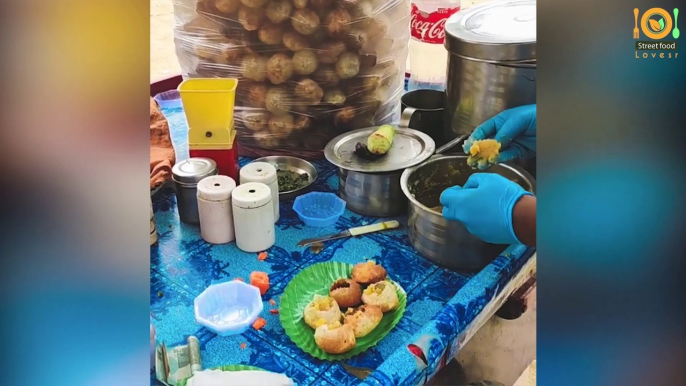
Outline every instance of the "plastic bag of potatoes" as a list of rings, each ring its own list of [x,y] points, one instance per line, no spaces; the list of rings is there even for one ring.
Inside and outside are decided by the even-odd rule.
[[[230,77],[239,79],[235,112],[235,120],[242,155],[257,155],[290,154],[308,158],[320,157],[327,142],[337,135],[350,130],[399,121],[399,101],[402,93],[409,35],[410,1],[404,0],[173,0],[175,13],[175,44],[184,77]]]

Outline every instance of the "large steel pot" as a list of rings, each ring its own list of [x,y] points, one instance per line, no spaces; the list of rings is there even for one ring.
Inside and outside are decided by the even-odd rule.
[[[449,54],[448,59],[444,135],[446,141],[461,135],[471,133],[477,126],[506,109],[536,103],[536,0],[497,0],[488,2],[455,14],[448,19],[445,27],[446,33],[445,46]],[[535,160],[519,164],[529,172],[535,174]]]
[[[446,141],[463,134],[471,133],[477,126],[506,109],[536,103],[536,68],[513,65],[506,65],[477,61],[451,54],[448,61],[448,78],[446,92],[446,110],[448,124],[444,126]]]
[[[444,189],[456,185],[463,185],[472,173],[479,172],[466,165],[467,155],[450,155],[448,156],[435,156],[424,163],[404,171],[401,177],[401,188],[408,201],[408,233],[411,244],[422,255],[437,264],[453,270],[465,272],[477,272],[487,265],[508,246],[487,243],[470,234],[461,223],[447,220],[440,213],[440,195]],[[535,181],[531,175],[521,168],[513,165],[497,164],[485,171],[499,174],[519,184],[527,190],[535,193]]]

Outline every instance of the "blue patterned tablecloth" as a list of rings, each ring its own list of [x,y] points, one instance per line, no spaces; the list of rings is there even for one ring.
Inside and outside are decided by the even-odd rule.
[[[257,261],[257,254],[241,252],[234,244],[210,246],[201,239],[198,227],[180,223],[173,190],[165,188],[153,195],[153,205],[160,243],[151,247],[151,286],[150,299],[153,322],[157,330],[157,339],[169,345],[182,344],[190,334],[200,339],[202,366],[208,368],[226,364],[247,364],[288,375],[299,385],[411,385],[424,384],[451,358],[471,335],[471,330],[483,323],[523,277],[522,271],[531,269],[534,250],[521,245],[510,246],[486,268],[476,275],[460,274],[438,267],[414,252],[404,229],[332,241],[318,255],[295,245],[298,241],[376,222],[378,218],[362,216],[346,211],[336,225],[326,228],[305,227],[292,209],[292,201],[281,201],[281,217],[276,226],[276,244],[268,251],[269,257],[264,261]],[[408,294],[407,309],[398,326],[377,345],[366,352],[345,361],[345,365],[373,371],[363,382],[351,373],[342,364],[322,361],[311,357],[292,343],[281,326],[278,315],[269,313],[271,299],[278,300],[288,282],[301,270],[315,263],[327,261],[340,261],[354,264],[370,257],[386,267],[390,276],[402,286]],[[239,336],[220,337],[194,322],[193,300],[209,285],[239,278],[249,281],[251,271],[263,271],[269,274],[271,287],[263,298],[267,325],[260,331],[250,330]],[[178,159],[187,158],[186,123],[182,110],[162,111],[169,119]],[[313,190],[336,192],[338,184],[336,169],[325,161],[314,162],[320,175]],[[413,355],[407,345],[413,345],[423,352],[424,359]],[[407,218],[397,218],[405,227]],[[241,164],[248,163],[249,159],[241,159]]]

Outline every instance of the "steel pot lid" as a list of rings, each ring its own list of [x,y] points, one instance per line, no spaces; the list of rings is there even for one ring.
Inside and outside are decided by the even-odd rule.
[[[340,135],[329,142],[323,151],[327,160],[336,166],[345,170],[368,173],[393,172],[417,165],[430,157],[435,152],[435,144],[432,138],[426,134],[416,130],[403,128],[396,128],[392,147],[384,157],[373,161],[362,159],[355,155],[355,147],[358,142],[366,143],[367,137],[377,130],[379,126],[351,131]]]
[[[446,36],[445,47],[451,53],[470,58],[488,61],[534,61],[536,57],[536,0],[498,0],[488,2],[456,13],[447,20],[445,27]]]
[[[172,169],[173,179],[177,182],[187,184],[196,184],[205,177],[217,174],[217,166],[214,160],[207,158],[190,158],[175,164]]]

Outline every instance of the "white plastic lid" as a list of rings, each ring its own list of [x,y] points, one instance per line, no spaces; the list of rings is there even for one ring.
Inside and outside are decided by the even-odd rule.
[[[265,162],[253,162],[243,166],[240,170],[240,179],[241,183],[254,182],[258,182],[266,184],[269,184],[273,182],[277,179],[277,173],[274,166]]]
[[[205,177],[197,184],[197,197],[209,201],[225,201],[230,199],[232,192],[236,187],[236,182],[230,177],[222,175],[215,175],[213,176]]]
[[[232,195],[232,204],[240,208],[249,209],[259,208],[271,203],[272,197],[271,189],[265,183],[249,182],[240,185],[233,190]]]

